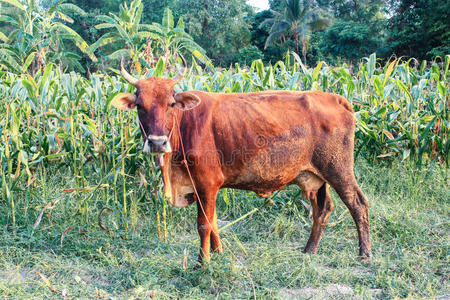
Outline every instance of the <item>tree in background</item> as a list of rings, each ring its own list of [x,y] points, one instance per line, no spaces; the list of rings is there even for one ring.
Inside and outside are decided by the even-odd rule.
[[[150,24],[154,22],[160,22],[164,12],[167,8],[171,9],[176,19],[183,15],[178,14],[176,10],[176,6],[177,0],[144,0],[143,3],[144,7],[143,14],[143,22]]]
[[[273,17],[265,20],[260,26],[268,24],[272,25],[269,36],[268,36],[265,44],[265,48],[278,40],[289,38],[290,35],[294,37],[297,54],[299,51],[299,46],[301,43],[302,49],[303,60],[306,62],[306,56],[309,42],[312,32],[325,29],[329,25],[329,20],[324,11],[314,4],[313,0],[285,0],[283,8],[285,12],[281,13],[276,11],[272,11]]]
[[[371,35],[370,31],[366,25],[351,21],[337,21],[324,33],[323,38],[319,45],[322,51],[332,55],[331,59],[336,58],[341,58],[352,61],[371,54],[379,47],[379,40]]]
[[[255,46],[251,46],[243,48],[239,51],[237,58],[237,62],[241,65],[249,65],[255,60],[262,59],[263,55],[261,51]]]
[[[89,13],[91,11],[95,10],[105,12],[118,12],[119,10],[119,6],[124,2],[121,0],[70,0],[69,2],[76,4],[81,8],[87,12]]]
[[[294,42],[289,40],[283,42],[280,40],[275,42],[267,47],[265,47],[266,40],[270,33],[270,24],[260,25],[267,19],[273,18],[274,16],[271,10],[263,10],[263,11],[256,13],[252,19],[251,28],[250,27],[251,37],[251,43],[257,47],[263,53],[263,57],[264,61],[268,62],[281,60],[287,49],[294,49],[295,47]]]
[[[270,10],[282,12],[284,8],[284,4],[285,0],[268,0],[269,4]]]
[[[329,61],[335,62],[336,59],[355,60],[368,55],[373,52],[377,52],[379,57],[383,57],[387,54],[384,44],[386,33],[386,22],[387,20],[384,0],[363,0],[359,1],[353,0],[318,0],[324,9],[334,14],[335,22],[323,33],[319,46],[323,55],[327,57]]]
[[[185,21],[187,31],[201,47],[206,50],[206,55],[213,60],[215,65],[226,66],[233,63],[235,61],[240,49],[249,46],[251,37],[249,28],[253,10],[245,1],[237,0],[200,0],[196,1],[186,0],[177,0],[174,10],[176,15],[182,15]]]
[[[378,29],[383,26],[382,20],[386,18],[384,10],[386,6],[385,3],[386,0],[317,0],[317,1],[321,7],[327,10],[330,14],[334,15],[335,19],[346,21],[354,21],[362,24],[366,23],[370,23],[375,26],[374,30]]]
[[[267,63],[282,59],[289,49],[301,51],[304,60],[312,64],[322,59],[332,64],[342,61],[355,61],[376,51],[378,58],[386,58],[393,54],[415,57],[419,59],[430,59],[450,53],[450,1],[435,0],[269,0],[271,10],[257,12],[243,0],[143,0],[132,12],[133,0],[0,0],[0,67],[20,72],[37,70],[49,62],[54,62],[62,68],[84,72],[86,68],[93,70],[103,67],[105,63],[126,53],[132,57],[137,68],[153,66],[157,58],[163,56],[178,57],[182,55],[188,60],[193,56],[207,63],[206,55],[212,58],[216,66],[228,66],[236,62],[247,65],[253,59],[263,58]],[[333,23],[324,31],[313,31],[324,24],[332,19]],[[101,62],[95,62],[96,57],[102,57]],[[176,24],[169,19],[178,20]]]
[[[392,47],[392,51],[398,55],[405,55],[405,56],[431,59],[438,55],[442,57],[450,52],[450,1],[432,0],[388,0],[391,10],[394,14],[389,21],[389,35],[388,42]]]

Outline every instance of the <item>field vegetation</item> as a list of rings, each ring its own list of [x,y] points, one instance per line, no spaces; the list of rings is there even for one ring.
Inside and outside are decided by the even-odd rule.
[[[249,68],[236,67],[211,73],[194,64],[178,87],[179,91],[191,89],[219,92],[242,92],[272,89],[304,90],[315,89],[343,94],[354,104],[357,120],[356,143],[357,173],[372,202],[372,228],[374,235],[374,259],[369,262],[357,261],[353,225],[345,208],[339,203],[318,256],[306,256],[300,253],[309,225],[307,206],[303,204],[298,190],[289,189],[278,194],[269,208],[257,210],[264,203],[251,193],[223,190],[219,200],[221,220],[231,221],[253,210],[258,211],[225,235],[225,241],[231,251],[213,259],[211,266],[197,274],[190,270],[196,254],[195,210],[190,208],[182,210],[171,208],[160,193],[162,183],[153,159],[141,153],[141,139],[135,114],[125,114],[110,107],[110,101],[118,93],[135,89],[118,76],[97,74],[87,79],[75,73],[63,73],[49,64],[34,76],[2,73],[1,93],[5,102],[0,111],[2,211],[3,244],[2,255],[6,274],[15,274],[11,268],[29,270],[19,272],[18,285],[3,284],[3,291],[10,296],[17,292],[16,288],[28,295],[35,291],[50,295],[88,296],[93,293],[118,294],[161,293],[162,297],[192,296],[205,297],[224,291],[231,297],[256,294],[281,297],[304,286],[312,287],[334,282],[345,283],[352,288],[343,291],[362,294],[375,292],[385,296],[432,295],[446,291],[448,254],[448,110],[447,97],[449,57],[428,67],[414,61],[393,61],[381,66],[373,55],[361,62],[357,73],[351,74],[346,67],[332,67],[322,63],[312,68],[305,67],[295,52],[273,65],[264,66],[262,61],[254,61]],[[162,58],[156,67],[145,76],[169,76]],[[80,273],[87,265],[100,278],[82,279]],[[70,276],[64,271],[65,259],[72,267]],[[108,262],[118,267],[112,275],[108,273]],[[424,261],[421,269],[415,270],[418,259]],[[243,286],[231,288],[235,279]],[[53,270],[52,259],[61,265]],[[47,269],[34,260],[44,260]],[[344,268],[350,269],[353,275],[345,274]],[[372,272],[380,267],[381,274]],[[165,273],[154,277],[156,271]],[[185,280],[191,288],[183,287]],[[125,282],[117,287],[117,280]]]
[[[346,7],[340,5],[343,21],[332,24],[327,12],[331,6],[324,6],[320,16],[297,15],[282,35],[267,29],[266,36],[273,35],[264,52],[253,44],[240,50],[232,63],[226,60],[224,41],[231,41],[213,31],[215,19],[194,31],[191,7],[179,0],[177,5],[163,8],[152,24],[143,23],[145,2],[137,0],[98,15],[88,35],[75,20],[89,14],[89,1],[78,6],[65,1],[0,0],[0,40],[0,180],[0,298],[208,298],[396,298],[449,297],[449,243],[450,199],[448,171],[449,133],[449,77],[450,55],[437,56],[430,60],[400,57],[380,57],[376,52],[360,59],[359,52],[330,59],[334,64],[327,64],[320,55],[311,60],[307,45],[314,47],[314,25],[353,27],[350,19],[345,20]],[[370,260],[358,260],[356,230],[348,211],[336,195],[332,195],[336,205],[317,255],[301,254],[311,227],[309,207],[298,188],[287,187],[266,201],[251,192],[223,189],[218,198],[219,227],[226,227],[221,234],[226,247],[223,255],[214,255],[204,269],[193,270],[198,252],[195,205],[184,209],[174,209],[162,195],[162,181],[153,157],[142,154],[142,140],[135,112],[125,113],[110,107],[112,98],[120,92],[134,92],[135,88],[119,76],[118,59],[123,56],[135,76],[172,78],[187,61],[187,72],[176,91],[195,90],[230,93],[270,90],[319,90],[343,95],[352,103],[357,121],[355,147],[355,172],[361,187],[369,198],[373,256]],[[269,1],[277,13],[262,12],[253,20],[281,25],[290,7]],[[371,6],[361,5],[360,18],[371,13],[370,22],[375,22],[379,11],[378,0]],[[303,21],[308,19],[309,29],[290,39]],[[211,48],[197,37],[218,35]],[[222,22],[245,36],[243,28],[233,27],[228,15]],[[230,13],[245,11],[236,1]],[[335,28],[325,33],[333,40],[339,30]],[[435,44],[434,53],[448,50]],[[259,25],[255,32],[266,30]]]

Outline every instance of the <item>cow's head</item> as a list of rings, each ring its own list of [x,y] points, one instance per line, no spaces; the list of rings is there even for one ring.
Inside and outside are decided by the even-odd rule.
[[[112,105],[119,109],[128,110],[137,109],[140,126],[144,141],[143,151],[156,154],[161,154],[171,152],[172,150],[169,139],[169,136],[174,125],[174,114],[176,109],[184,110],[188,110],[197,106],[201,101],[199,97],[189,92],[174,93],[174,87],[182,78],[184,74],[181,73],[171,79],[165,79],[156,77],[152,77],[139,80],[130,75],[124,68],[122,58],[121,65],[121,73],[124,79],[136,87],[136,93],[119,93],[112,101]]]

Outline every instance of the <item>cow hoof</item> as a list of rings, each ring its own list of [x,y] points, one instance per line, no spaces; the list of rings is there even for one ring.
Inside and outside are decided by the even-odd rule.
[[[309,240],[308,241],[306,245],[303,250],[303,253],[315,254],[317,251],[318,244],[313,241]]]
[[[205,267],[205,265],[203,263],[199,262],[193,267],[194,272],[195,271],[200,270],[200,269],[204,269]]]
[[[218,254],[220,254],[224,251],[223,250],[222,246],[220,246],[215,249],[211,251]]]
[[[371,255],[371,251],[365,250],[360,250],[359,253],[359,257],[361,260],[365,260],[370,259]]]
[[[303,253],[308,254],[315,254],[317,251],[317,249],[311,248],[307,246],[302,250]]]

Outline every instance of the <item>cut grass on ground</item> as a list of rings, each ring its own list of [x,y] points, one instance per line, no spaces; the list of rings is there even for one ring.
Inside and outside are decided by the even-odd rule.
[[[305,255],[301,251],[309,235],[311,224],[307,211],[296,196],[299,189],[291,187],[280,192],[274,199],[274,204],[236,224],[221,235],[226,245],[223,255],[212,255],[212,260],[204,269],[193,270],[198,250],[194,205],[184,209],[168,208],[168,232],[167,243],[158,238],[154,212],[150,203],[143,201],[135,203],[134,228],[127,234],[119,229],[121,218],[115,217],[115,210],[104,213],[103,222],[111,230],[109,235],[95,224],[101,206],[93,196],[88,225],[82,225],[72,196],[63,195],[61,190],[71,185],[71,180],[58,170],[45,176],[46,181],[33,191],[16,198],[17,226],[13,228],[8,204],[0,201],[0,298],[72,298],[96,296],[110,298],[217,298],[251,298],[255,293],[258,298],[341,298],[346,299],[358,296],[365,298],[425,297],[449,295],[449,243],[450,197],[447,170],[437,166],[419,171],[404,166],[374,167],[359,161],[356,171],[359,183],[369,199],[373,255],[370,260],[359,260],[356,229],[347,209],[335,194],[331,195],[336,206],[316,255]],[[230,221],[263,204],[264,200],[249,192],[227,190],[228,205],[224,202],[221,193],[218,202],[220,219]],[[51,212],[45,210],[41,223],[34,231],[33,225],[45,204],[58,198],[62,198]],[[94,173],[91,178],[94,186],[97,179]]]

